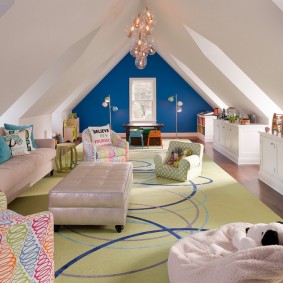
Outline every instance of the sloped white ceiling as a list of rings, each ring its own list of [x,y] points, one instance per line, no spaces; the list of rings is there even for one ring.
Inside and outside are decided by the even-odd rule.
[[[119,61],[128,52],[130,44],[126,31],[139,8],[139,0],[26,0],[22,1],[0,0],[0,34],[1,38],[0,51],[0,93],[1,97],[0,110],[0,123],[6,122],[12,116],[17,118],[38,116],[72,109]],[[282,28],[283,24],[283,13],[280,7],[281,0],[198,0],[148,0],[147,4],[156,16],[157,23],[154,35],[157,52],[213,107],[233,106],[243,113],[255,113],[262,123],[268,123],[271,113],[283,110],[283,58],[282,54],[283,46]],[[258,89],[259,93],[253,92],[251,100],[249,90],[243,85],[245,81],[235,73],[231,76],[225,73],[225,69],[218,66],[227,66],[224,58],[233,63],[243,76]],[[270,101],[262,106],[258,102],[260,93],[266,95]],[[205,52],[194,34],[208,42]],[[226,56],[215,56],[211,59],[212,53],[217,50]]]

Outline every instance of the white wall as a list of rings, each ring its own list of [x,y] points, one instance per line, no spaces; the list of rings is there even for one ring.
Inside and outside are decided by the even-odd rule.
[[[71,110],[67,111],[60,112],[62,111],[57,111],[53,112],[52,117],[52,126],[53,132],[55,132],[59,134],[63,137],[63,124],[64,120],[68,119],[69,115],[71,112]]]
[[[25,125],[33,125],[34,137],[35,138],[52,138],[52,115],[50,114],[45,114],[47,115],[43,115],[31,117],[20,118],[20,123],[18,124]]]

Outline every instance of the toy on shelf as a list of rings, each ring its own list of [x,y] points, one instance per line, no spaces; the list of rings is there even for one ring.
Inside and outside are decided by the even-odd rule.
[[[278,114],[274,113],[273,115],[272,124],[272,134],[281,135],[283,135],[282,123],[283,119],[283,114]]]
[[[69,118],[69,119],[64,121],[63,134],[63,141],[66,142],[72,142],[78,138],[79,134],[79,118]]]

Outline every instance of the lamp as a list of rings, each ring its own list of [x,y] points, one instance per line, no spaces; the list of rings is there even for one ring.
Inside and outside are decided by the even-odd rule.
[[[109,107],[109,117],[110,125],[110,129],[112,129],[111,113],[111,111],[116,112],[118,109],[119,108],[115,106],[111,106],[111,100],[110,95],[106,97],[105,96],[104,102],[102,104],[103,107]]]
[[[174,102],[174,99],[176,103],[175,104],[176,120],[176,137],[177,139],[178,119],[178,113],[183,111],[182,110],[183,103],[182,101],[178,101],[177,94],[174,96],[170,96],[168,99],[169,102]]]
[[[152,36],[153,28],[155,24],[155,17],[149,9],[146,4],[146,0],[140,0],[139,8],[138,10],[138,14],[133,21],[128,33],[128,37],[133,40],[133,45],[130,50],[130,54],[135,58],[135,64],[138,69],[144,69],[147,64],[147,55],[154,55],[155,51],[153,47],[153,40]]]

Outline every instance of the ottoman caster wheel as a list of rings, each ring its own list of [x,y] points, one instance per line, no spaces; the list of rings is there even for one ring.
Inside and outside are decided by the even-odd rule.
[[[125,228],[124,227],[123,225],[116,225],[115,228],[118,233],[123,232],[121,231]]]
[[[60,228],[61,230],[61,225],[54,225],[54,232],[59,232]]]

